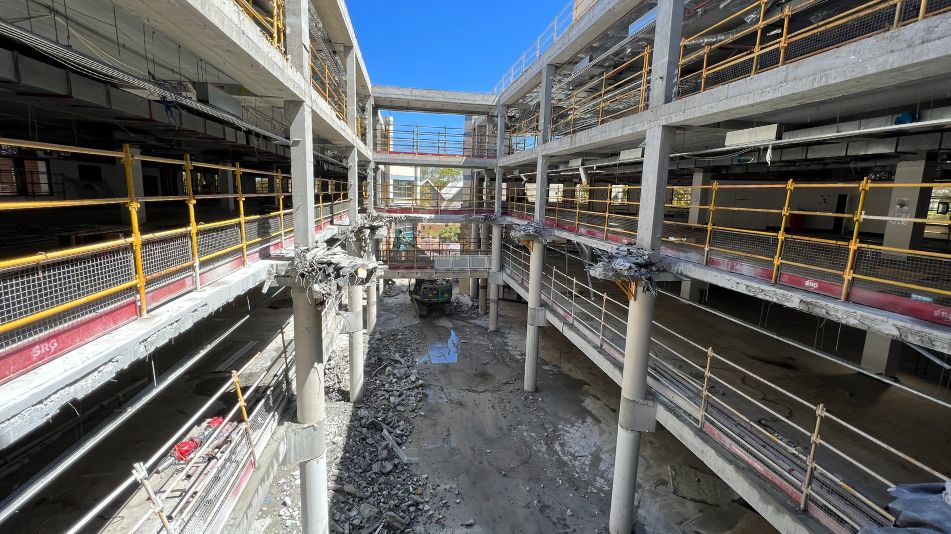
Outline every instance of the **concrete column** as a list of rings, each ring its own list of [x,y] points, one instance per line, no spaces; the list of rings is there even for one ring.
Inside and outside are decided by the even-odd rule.
[[[132,171],[132,177],[133,191],[137,199],[145,196],[142,165],[141,160],[133,160]],[[116,163],[121,185],[121,196],[127,196],[125,176],[125,169],[121,159],[118,159]],[[137,211],[137,218],[140,225],[146,222],[147,218],[146,213],[146,209],[147,203],[140,202]],[[121,217],[124,224],[131,224],[131,216],[127,204],[120,205]],[[141,155],[141,149],[137,148],[129,148],[133,156]]]
[[[637,235],[637,246],[659,255],[663,225],[663,217],[667,193],[666,188],[671,141],[673,136],[673,128],[664,126],[651,126],[647,132],[641,183],[641,198],[640,202]]]
[[[710,185],[712,176],[710,172],[702,169],[695,169],[692,180],[691,199],[687,222],[691,224],[705,224],[709,215],[709,210],[696,207],[703,205],[708,205],[710,196],[710,189],[701,188]]]
[[[479,314],[486,314],[488,306],[488,290],[489,282],[488,278],[483,277],[479,279]],[[481,238],[481,247],[480,251],[483,252],[490,248],[490,229],[491,225],[487,224],[480,224]]]
[[[222,193],[232,195],[236,193],[236,186],[234,174],[231,170],[219,170],[218,181]],[[235,198],[225,198],[220,201],[220,206],[232,212],[235,211]]]
[[[367,302],[367,318],[366,331],[368,335],[372,334],[376,324],[378,311],[378,283],[374,283],[366,286]]]
[[[653,424],[653,410],[645,401],[647,390],[647,377],[651,328],[655,298],[652,294],[643,291],[639,283],[635,290],[635,296],[629,302],[624,360],[622,375],[622,386],[610,514],[609,521],[609,531],[613,534],[628,534],[632,531],[640,439],[640,432],[652,430]]]
[[[655,34],[654,45],[652,50],[649,107],[656,108],[673,101],[675,93],[682,35],[682,27],[684,7],[684,0],[668,0],[657,3],[657,17],[655,27]]]
[[[375,179],[376,173],[375,168],[376,164],[372,161],[368,164],[367,173],[367,214],[368,214],[375,209],[375,202],[376,188]]]
[[[680,294],[681,298],[699,303],[700,299],[701,293],[709,290],[709,283],[696,280],[685,280],[681,282]]]
[[[357,74],[356,55],[356,51],[355,47],[345,47],[344,51],[345,57],[346,83],[346,111],[347,123],[351,130],[355,135],[357,131],[357,94],[356,90],[357,84],[356,80]]]
[[[532,245],[529,272],[529,288],[527,318],[526,355],[524,385],[524,389],[531,392],[536,390],[537,384],[537,365],[539,346],[540,327],[545,324],[545,309],[541,307],[541,299],[542,281],[545,257],[545,243],[541,240],[535,240]],[[547,173],[548,157],[539,155],[537,162],[536,201],[535,222],[543,224],[548,191],[547,180]]]
[[[909,218],[926,218],[932,191],[931,188],[900,187],[891,189],[891,199],[888,216],[895,217],[905,216]],[[925,225],[918,223],[905,223],[898,221],[887,221],[884,235],[883,246],[904,249],[915,249],[920,248],[923,238]],[[899,162],[896,167],[895,184],[916,184],[934,181],[937,170],[936,161],[927,159],[923,154],[919,159]]]
[[[368,99],[367,103],[366,126],[365,124],[366,134],[365,142],[369,151],[372,153],[374,146],[374,134],[375,136],[374,128],[375,118],[374,107],[375,105],[374,98],[371,94]],[[368,178],[369,180],[369,173]]]
[[[358,184],[359,180],[358,163],[358,153],[356,148],[352,146],[348,158],[348,195],[349,199],[348,210],[349,224],[353,225],[357,220],[359,212],[359,189]]]
[[[496,224],[492,226],[492,232],[491,273],[498,273],[494,276],[501,276],[502,225]],[[488,297],[489,303],[489,308],[488,331],[498,331],[499,297],[501,289],[501,285],[497,284],[490,284]]]
[[[357,285],[352,285],[349,289],[349,301],[348,306],[350,314],[349,354],[350,366],[350,402],[357,402],[362,396],[364,381],[364,347],[363,310],[364,287]]]
[[[864,368],[872,372],[881,374],[885,376],[896,376],[902,347],[900,342],[888,336],[869,331],[867,332],[860,364]]]
[[[297,423],[317,426],[317,435],[324,436],[323,426],[325,421],[324,386],[323,382],[325,355],[322,314],[324,304],[315,302],[306,293],[306,288],[296,284],[292,288],[294,326],[297,408]],[[317,458],[300,463],[301,485],[302,532],[310,534],[328,534],[329,528],[326,447],[325,442],[317,443]]]
[[[291,146],[291,174],[295,248],[310,248],[314,246],[316,237],[315,226],[315,185],[313,160],[312,109],[306,102],[288,101],[285,105],[286,112],[291,118],[290,136],[292,140],[301,140],[296,146]]]
[[[539,136],[537,144],[547,143],[550,139],[551,125],[551,107],[552,85],[555,69],[555,65],[551,64],[545,64],[542,69],[542,77],[539,92]]]
[[[286,47],[288,62],[307,78],[310,78],[310,61],[309,2],[302,0],[292,0],[285,3],[285,15]]]

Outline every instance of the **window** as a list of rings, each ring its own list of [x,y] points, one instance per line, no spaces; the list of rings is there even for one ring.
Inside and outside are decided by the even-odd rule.
[[[578,205],[587,205],[589,201],[590,197],[590,186],[586,184],[577,184],[575,187],[575,200]]]
[[[270,184],[271,180],[270,177],[255,177],[255,193],[260,194],[265,194],[271,192],[270,188]]]
[[[550,184],[548,192],[548,203],[553,203],[557,204],[562,202],[564,195],[564,184]]]
[[[626,202],[626,188],[622,185],[611,185],[610,192],[610,203],[615,205],[622,204]]]
[[[43,196],[52,194],[46,161],[32,160],[24,160],[24,166],[27,188],[27,194],[31,196]]]
[[[414,180],[397,179],[395,176],[392,183],[393,185],[393,198],[396,199],[408,200],[414,197]]]
[[[6,195],[13,196],[17,195],[18,191],[15,169],[14,160],[7,158],[0,158],[0,195]]]
[[[692,187],[673,187],[672,192],[671,204],[678,207],[690,207],[692,200]]]
[[[525,184],[525,195],[527,203],[535,203],[536,199],[536,184],[533,182]]]

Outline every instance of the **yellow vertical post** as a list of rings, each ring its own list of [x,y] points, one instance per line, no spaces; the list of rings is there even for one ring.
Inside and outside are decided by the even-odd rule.
[[[276,171],[276,182],[277,200],[279,220],[279,227],[281,248],[284,248],[285,242],[284,206],[283,200],[284,196],[283,191],[283,177],[281,171]]]
[[[607,192],[607,197],[605,203],[605,212],[603,234],[606,241],[608,238],[608,225],[609,221],[610,209],[612,199],[613,187],[608,185]]]
[[[130,223],[133,236],[133,249],[135,276],[136,276],[139,302],[138,307],[138,313],[140,317],[145,317],[147,313],[146,287],[142,254],[142,243],[137,212],[139,205],[135,192],[134,185],[133,169],[134,159],[129,145],[124,143],[122,162],[125,176],[128,198],[128,207],[130,215]]]
[[[272,46],[278,47],[279,42],[278,35],[279,2],[279,0],[273,0],[272,18],[271,22],[272,30]]]
[[[241,164],[235,163],[234,170],[234,178],[236,181],[236,190],[238,195],[239,217],[240,232],[242,249],[242,262],[244,266],[248,266],[247,244],[247,240],[245,219],[244,200],[242,182],[242,175],[240,165]]]
[[[785,237],[785,229],[789,213],[789,209],[791,198],[794,188],[794,182],[791,178],[787,183],[786,190],[786,196],[781,218],[781,223],[779,231],[777,235],[777,246],[773,262],[772,283],[776,283],[780,270],[782,250]]]
[[[709,44],[704,47],[703,63],[702,67],[701,76],[700,92],[703,92],[705,90],[705,86],[707,73],[708,61],[710,48]]]
[[[819,404],[816,408],[816,418],[814,430],[811,436],[809,453],[806,462],[804,479],[802,485],[799,506],[800,511],[804,511],[807,508],[808,498],[815,469],[815,460],[817,448],[820,440],[820,430],[822,419],[825,413],[824,404]]]
[[[865,177],[860,186],[860,191],[859,200],[853,217],[854,225],[852,238],[849,244],[849,253],[845,269],[843,273],[843,282],[842,287],[841,300],[847,300],[853,276],[854,263],[859,243],[859,232],[864,213],[864,206],[867,193],[869,189],[869,178]]]
[[[682,72],[682,68],[684,63],[683,60],[686,40],[685,38],[681,38],[680,53],[678,60],[678,80],[681,80],[683,76]]]
[[[580,235],[580,202],[579,193],[581,192],[581,188],[585,188],[585,193],[587,194],[587,184],[578,184],[575,188],[575,233]]]
[[[256,466],[257,457],[247,411],[246,402],[241,389],[240,379],[236,370],[232,370],[232,376],[235,387],[238,404],[240,407],[245,431],[248,438],[249,444],[252,454],[252,458]]]
[[[918,21],[922,20],[925,16],[927,12],[927,8],[928,0],[921,0],[921,2],[919,10]]]
[[[893,25],[892,28],[894,29],[899,27],[901,23],[901,17],[904,5],[904,0],[897,0],[895,7],[895,13],[893,21]]]
[[[718,181],[714,181],[712,185],[711,200],[708,212],[708,217],[707,228],[704,251],[704,265],[708,265],[710,253],[710,246],[712,233],[714,226],[714,220],[716,203],[716,199],[718,187]]]
[[[647,87],[649,79],[650,63],[651,52],[652,50],[650,45],[646,45],[643,54],[642,76],[640,89],[639,104],[638,111],[644,111],[647,106]]]
[[[751,75],[755,74],[758,64],[760,50],[764,16],[765,16],[766,0],[760,0],[760,9],[759,20],[757,26],[756,41],[754,46],[753,59],[751,71]]]
[[[788,36],[789,24],[791,16],[791,7],[788,3],[783,10],[783,16],[784,20],[783,25],[783,31],[780,44],[780,54],[779,65],[783,65],[785,62],[785,58],[788,45]]]
[[[184,173],[186,192],[188,197],[186,202],[188,207],[190,232],[192,249],[193,271],[195,289],[200,289],[200,264],[198,242],[198,232],[195,214],[195,207],[196,201],[194,195],[192,179],[192,168],[190,156],[187,152],[184,156]]]
[[[324,197],[322,188],[323,186],[323,178],[318,176],[317,181],[316,188],[318,199],[318,207],[317,222],[318,226],[321,226],[323,223],[323,197]]]
[[[603,119],[604,97],[606,86],[607,73],[602,75],[602,85],[600,94],[599,105],[599,117],[598,124],[601,124]]]

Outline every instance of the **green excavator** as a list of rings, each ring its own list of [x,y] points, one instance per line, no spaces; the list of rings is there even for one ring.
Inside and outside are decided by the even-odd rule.
[[[410,297],[416,308],[418,317],[425,317],[433,310],[441,310],[446,314],[450,314],[452,310],[452,279],[437,279],[433,280],[415,279],[409,292]],[[391,263],[395,263],[409,256],[414,256],[423,252],[416,249],[414,231],[397,229],[395,234],[392,253]],[[427,258],[417,258],[414,262],[425,263]]]

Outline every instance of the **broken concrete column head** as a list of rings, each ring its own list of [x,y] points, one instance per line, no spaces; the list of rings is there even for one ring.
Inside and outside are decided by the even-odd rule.
[[[501,224],[501,217],[497,216],[493,214],[468,214],[463,217],[465,221],[471,223],[497,224]]]
[[[597,251],[598,261],[590,265],[587,269],[591,276],[599,279],[623,282],[642,283],[644,291],[656,294],[656,289],[652,275],[659,270],[656,263],[650,259],[649,251],[630,245],[623,245],[611,252],[603,251]]]
[[[514,224],[509,227],[509,235],[514,239],[521,242],[526,241],[538,241],[546,244],[549,240],[548,234],[543,225],[535,222],[525,222],[527,223]]]
[[[352,256],[339,249],[318,249],[312,250],[296,249],[293,262],[287,274],[293,278],[295,282],[307,288],[308,294],[317,301],[328,301],[339,292],[355,285],[366,285],[375,283],[380,265],[375,261],[366,258]]]

